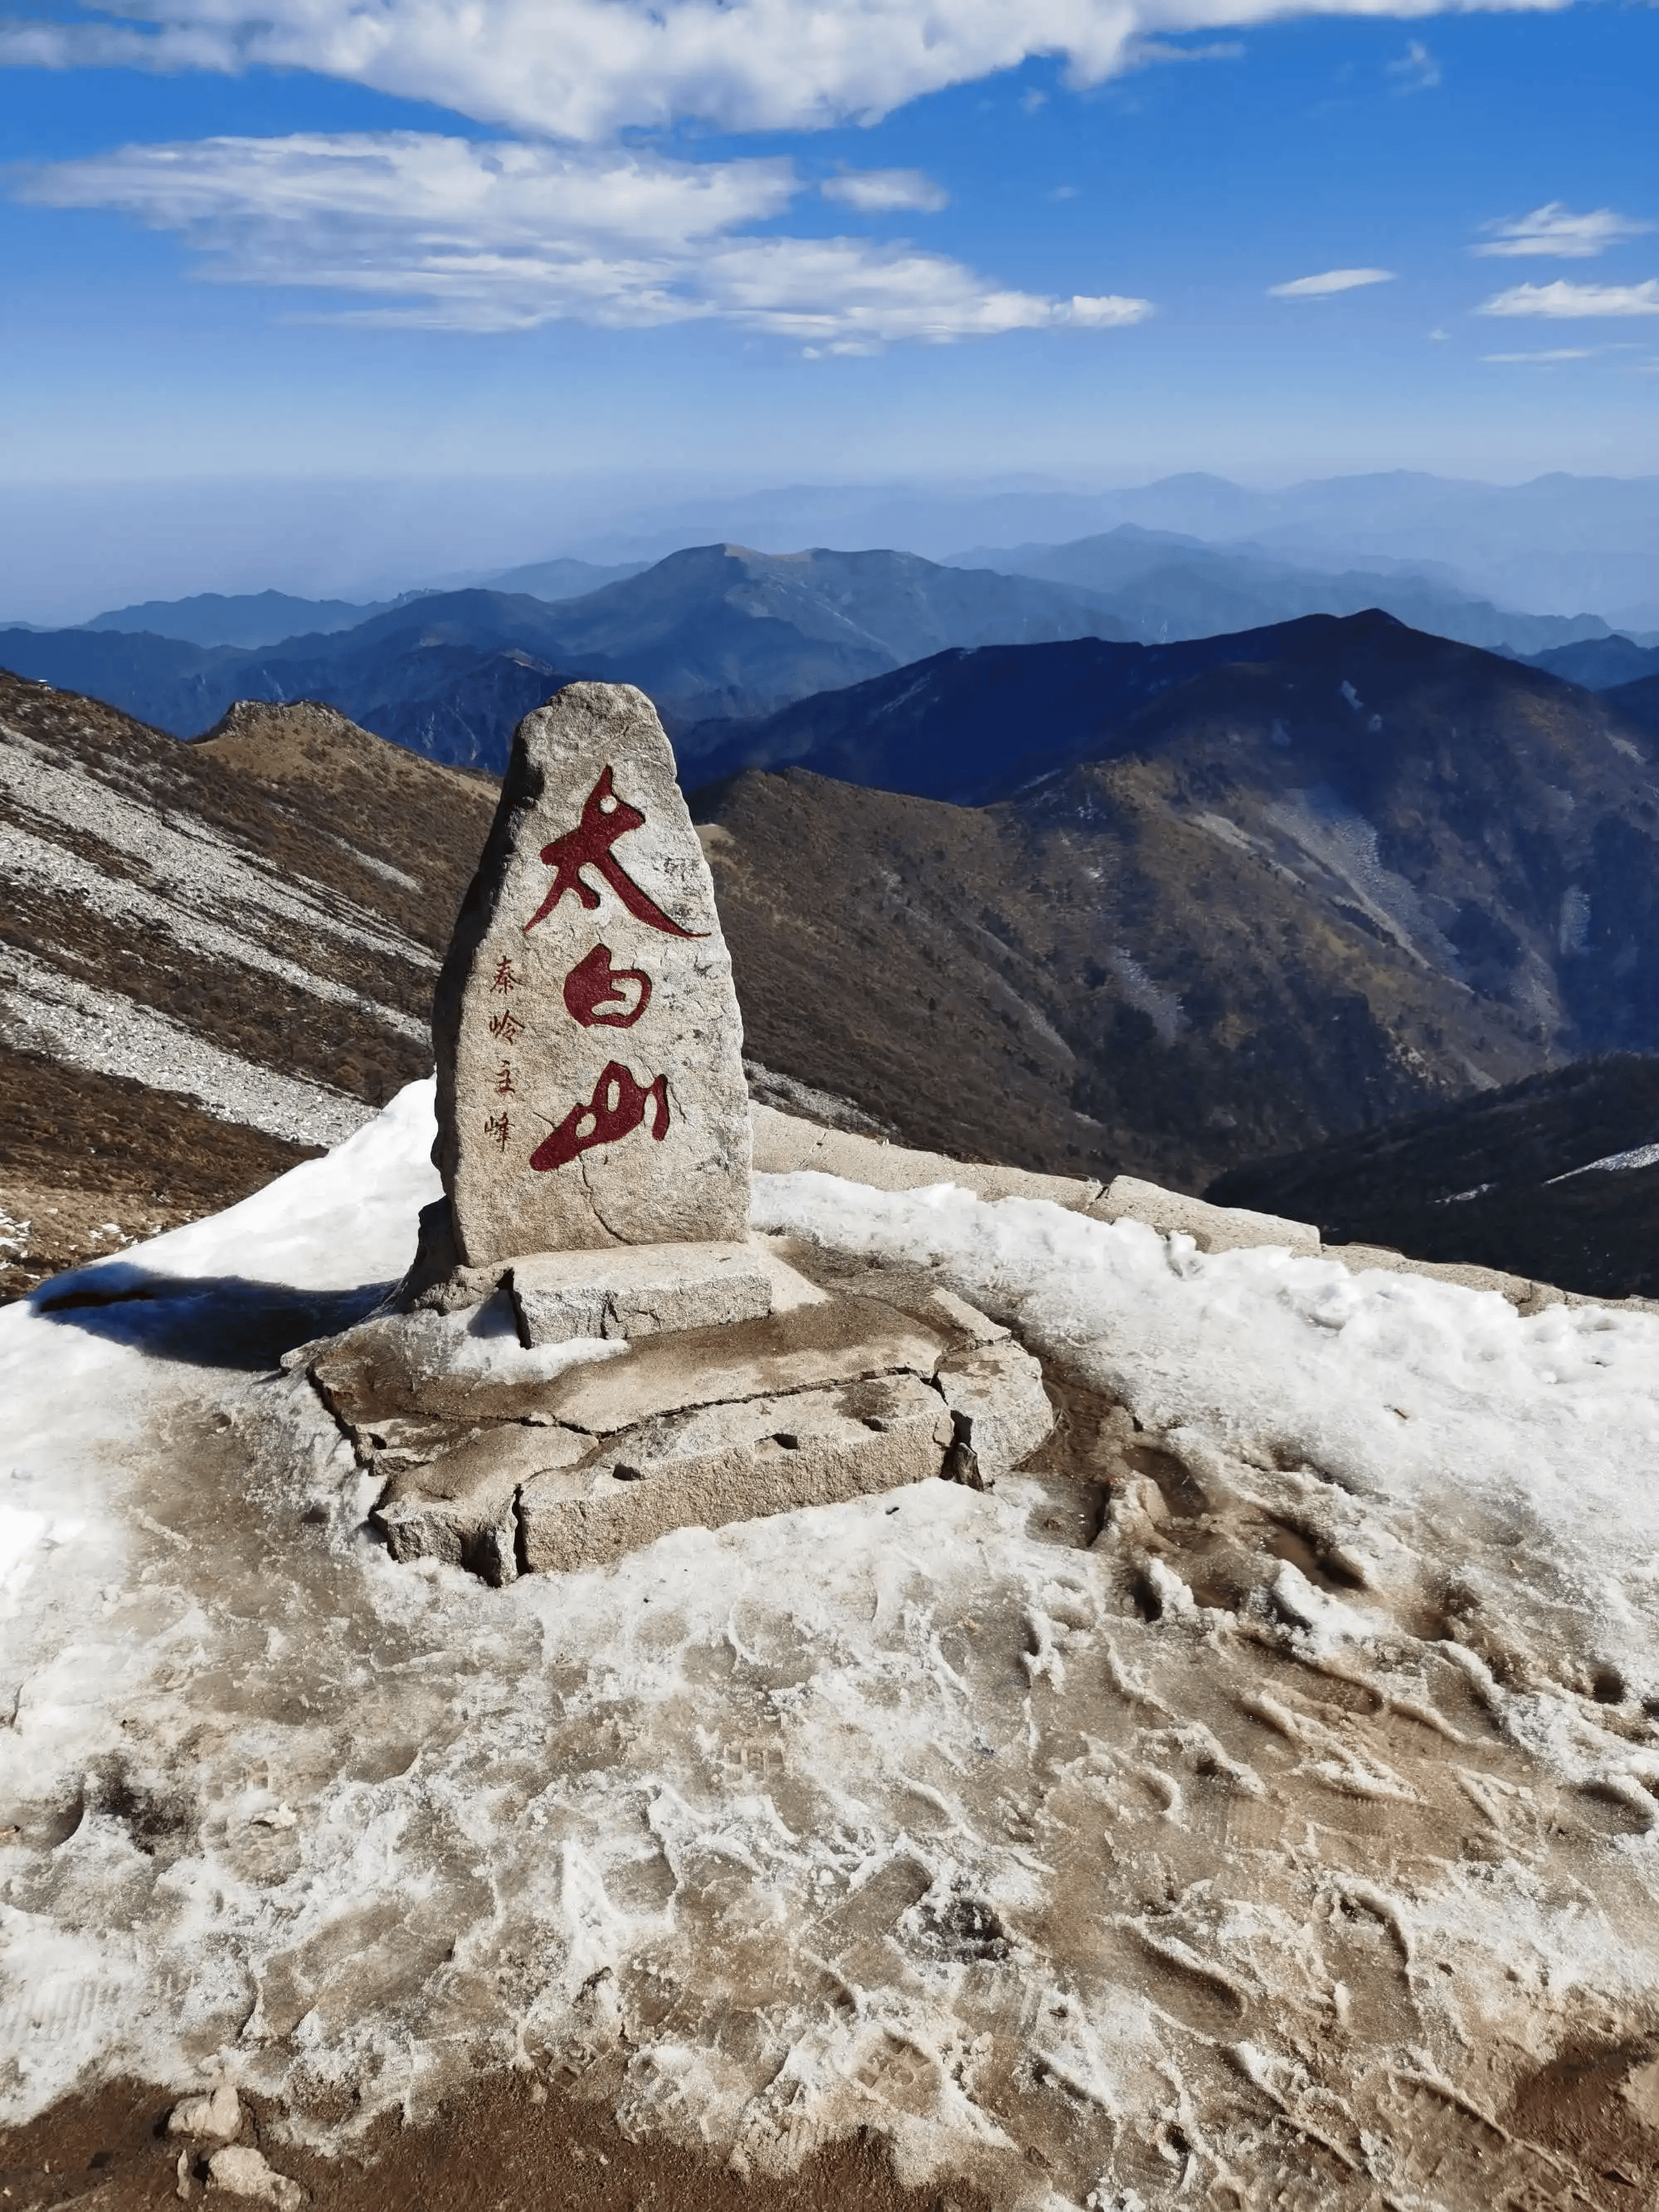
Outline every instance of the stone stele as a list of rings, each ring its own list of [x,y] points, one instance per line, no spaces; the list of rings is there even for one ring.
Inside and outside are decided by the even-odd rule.
[[[520,723],[495,822],[441,974],[434,1006],[439,1133],[433,1157],[446,1185],[459,1260],[477,1267],[538,1252],[651,1243],[741,1241],[747,1231],[751,1140],[737,1000],[708,868],[677,781],[672,752],[650,701],[631,686],[577,682]]]

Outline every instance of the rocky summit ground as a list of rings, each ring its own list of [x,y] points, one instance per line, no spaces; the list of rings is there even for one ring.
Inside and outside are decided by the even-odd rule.
[[[0,1314],[0,1382],[9,1410],[0,1731],[0,2183],[19,2203],[194,2202],[209,2147],[155,2136],[175,2100],[234,2087],[243,2142],[319,2204],[374,2209],[860,2206],[1017,2212],[1495,2212],[1643,2205],[1659,2185],[1659,1740],[1652,1480],[1659,1320],[1591,1306],[1522,1311],[1492,1293],[1263,1247],[1204,1255],[1138,1222],[799,1174],[759,1177],[753,1222],[812,1267],[917,1270],[1002,1319],[1042,1361],[1060,1420],[1052,1443],[989,1493],[935,1480],[847,1504],[670,1535],[603,1570],[486,1587],[455,1569],[398,1567],[364,1528],[373,1483],[284,1348],[360,1315],[406,1259],[433,1177],[431,1090],[417,1085],[343,1146],[243,1203]]]
[[[1658,1319],[1263,1244],[1226,1251],[1044,1202],[791,1173],[757,1176],[751,1221],[809,1273],[922,1277],[1006,1323],[1043,1365],[1054,1435],[991,1492],[949,1482],[664,1538],[604,1569],[489,1587],[455,1569],[392,1561],[368,1519],[380,1485],[287,1351],[362,1319],[408,1263],[434,1179],[425,1020],[433,970],[495,798],[312,709],[246,712],[198,748],[24,684],[0,695],[7,865],[21,897],[4,925],[8,1223],[20,1269],[105,1255],[0,1312],[0,2202],[137,2208],[226,2197],[204,2143],[163,2132],[180,2097],[233,2087],[241,2149],[270,2160],[269,2202],[372,2212],[1610,2212],[1659,2191]],[[1537,790],[1574,768],[1571,729],[1532,720],[1505,848],[1490,817],[1516,753],[1480,747],[1488,861],[1410,817],[1439,767],[1369,789],[1312,781],[1313,744],[1274,744],[1282,671],[1251,722],[1236,686],[1153,749],[1056,777],[1034,803],[961,809],[787,775],[739,778],[702,823],[763,1094],[782,1106],[1018,1164],[1148,1170],[1175,1184],[1382,1106],[1516,1069],[1642,1004],[1608,930],[1644,926],[1637,878],[1583,891],[1613,750],[1543,842]],[[1615,1136],[1645,1112],[1644,1065],[1601,1100]],[[1548,1094],[1532,1121],[1540,1174],[1557,1169]],[[1459,916],[1498,912],[1518,951]]]

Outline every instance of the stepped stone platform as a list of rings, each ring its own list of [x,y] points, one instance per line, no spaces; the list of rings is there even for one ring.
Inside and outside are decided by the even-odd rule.
[[[762,1280],[769,1310],[740,1320],[606,1338],[599,1325],[554,1345],[531,1341],[519,1316],[536,1311],[549,1255],[536,1255],[470,1311],[390,1313],[296,1355],[364,1464],[386,1479],[371,1518],[398,1560],[441,1559],[499,1585],[526,1573],[600,1566],[671,1530],[827,1504],[938,1477],[986,1487],[1036,1448],[1054,1425],[1039,1364],[1001,1328],[953,1295],[886,1268],[813,1281],[813,1255],[755,1238],[717,1283]],[[640,1273],[648,1273],[652,1248],[635,1248]]]

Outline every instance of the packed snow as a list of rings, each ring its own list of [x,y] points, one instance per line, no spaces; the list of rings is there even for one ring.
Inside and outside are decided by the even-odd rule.
[[[283,2098],[295,2135],[339,2142],[391,2107],[419,2114],[469,2069],[532,2066],[641,2130],[716,2146],[740,2169],[786,2169],[828,2135],[877,2128],[908,2174],[969,2169],[1010,2203],[1491,2203],[1547,2155],[1504,2112],[1559,2051],[1634,2049],[1659,2028],[1659,1318],[1580,1306],[1521,1317],[1498,1296],[1261,1249],[1206,1257],[1185,1237],[945,1187],[895,1195],[815,1174],[757,1177],[755,1228],[880,1267],[918,1266],[1018,1331],[1060,1392],[1071,1457],[982,1494],[946,1484],[663,1540],[605,1571],[487,1588],[453,1570],[393,1565],[364,1526],[374,1491],[302,1376],[277,1371],[280,1350],[361,1316],[412,1256],[416,1212],[436,1193],[428,1084],[240,1206],[81,1271],[0,1314],[0,2112],[21,2119],[87,2080],[129,2071],[181,2094],[228,2081]],[[1057,1500],[1097,1500],[1081,1534]]]

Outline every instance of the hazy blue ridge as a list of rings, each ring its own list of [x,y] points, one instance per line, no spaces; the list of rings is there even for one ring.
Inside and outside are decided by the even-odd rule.
[[[1376,606],[1417,629],[1486,648],[1526,655],[1610,635],[1608,624],[1598,615],[1537,615],[1501,607],[1459,588],[1454,576],[1431,574],[1386,556],[1330,573],[1290,563],[1258,545],[1217,546],[1185,535],[1125,524],[1109,532],[1057,545],[1028,544],[1004,548],[978,548],[957,556],[963,563],[1063,582],[1100,592],[1134,633],[1149,641],[1173,641],[1291,620],[1310,614],[1350,615]]]
[[[436,759],[501,769],[516,720],[573,676],[634,683],[648,692],[672,731],[716,715],[751,719],[817,691],[840,689],[950,646],[1127,635],[1097,596],[1066,585],[957,569],[890,551],[774,556],[717,545],[690,549],[577,599],[555,604],[524,592],[471,589],[416,595],[344,629],[313,629],[261,648],[208,644],[110,629],[0,632],[0,662],[16,673],[91,695],[182,738],[203,734],[236,698],[322,700],[371,730]]]
[[[1283,624],[1153,647],[1096,641],[949,652],[841,691],[816,695],[757,721],[714,720],[686,730],[677,741],[683,779],[695,790],[750,769],[800,769],[859,785],[963,805],[1003,799],[1079,761],[1107,759],[1141,741],[1133,718],[1156,701],[1214,671],[1291,665],[1306,671],[1307,707],[1343,699],[1344,658],[1361,652],[1409,669],[1425,653],[1455,652],[1492,678],[1530,665],[1415,630],[1375,609],[1350,617],[1307,617]],[[1565,682],[1539,670],[1533,681]]]
[[[1586,688],[1606,692],[1659,672],[1659,641],[1638,642],[1620,633],[1604,638],[1592,639],[1528,655],[1533,664]]]

